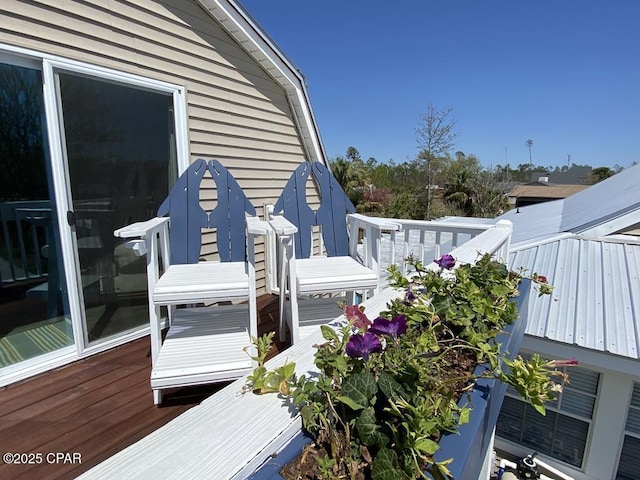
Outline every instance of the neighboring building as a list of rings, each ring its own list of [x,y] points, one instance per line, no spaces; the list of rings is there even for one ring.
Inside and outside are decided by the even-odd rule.
[[[564,185],[586,185],[590,183],[593,169],[589,166],[583,166],[573,165],[564,171],[547,173],[541,172],[535,172],[531,174],[531,182],[541,182]]]
[[[543,181],[539,181],[534,183],[522,184],[515,186],[507,195],[509,204],[515,208],[561,199],[568,197],[587,188],[587,185],[569,185],[551,184]]]
[[[95,2],[62,2],[3,2],[0,8],[0,86],[3,127],[0,136],[0,221],[2,228],[0,235],[0,386],[120,344],[147,333],[145,261],[136,258],[113,237],[113,229],[153,216],[174,180],[195,158],[217,158],[233,173],[261,215],[263,204],[274,203],[295,167],[305,159],[327,162],[307,94],[304,77],[236,0],[151,0]],[[265,292],[264,246],[257,246],[259,292]],[[205,257],[215,257],[215,245],[212,239],[202,247]],[[206,190],[203,201],[215,195]]]
[[[640,189],[640,166],[635,166],[566,199],[510,211],[501,217],[514,223],[510,260],[511,269],[521,268],[546,276],[555,289],[550,297],[532,295],[527,308],[528,324],[522,347],[523,354],[537,352],[545,358],[576,358],[581,365],[568,371],[571,383],[565,386],[557,401],[549,404],[547,416],[543,417],[514,396],[505,398],[497,428],[497,446],[515,454],[537,452],[556,467],[579,480],[640,479],[640,338]]]
[[[509,204],[516,208],[565,198],[589,187],[592,174],[592,167],[574,165],[564,171],[560,172],[535,172],[531,174],[531,181],[513,186],[507,195]]]

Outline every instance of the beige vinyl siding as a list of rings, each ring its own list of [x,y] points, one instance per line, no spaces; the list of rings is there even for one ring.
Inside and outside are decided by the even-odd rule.
[[[188,131],[191,160],[198,158],[216,158],[231,170],[261,215],[263,204],[274,202],[296,165],[305,159],[304,151],[285,92],[223,29],[209,14],[193,1],[185,0],[154,1],[146,0],[89,0],[85,1],[51,0],[47,1],[9,1],[0,3],[0,42],[116,70],[185,86],[187,93]],[[260,288],[264,285],[264,247],[258,246]],[[202,253],[213,253],[212,236],[208,236]],[[212,194],[203,191],[203,198],[212,198]]]

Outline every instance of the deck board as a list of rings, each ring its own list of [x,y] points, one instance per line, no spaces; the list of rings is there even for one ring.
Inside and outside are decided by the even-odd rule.
[[[0,388],[0,436],[3,452],[45,454],[42,464],[22,465],[9,465],[0,461],[0,478],[23,479],[72,479],[85,471],[164,425],[177,416],[198,404],[228,383],[168,390],[161,407],[155,407],[149,382],[151,366],[149,338],[146,337],[9,386]],[[278,323],[278,297],[269,295],[258,298],[259,333],[276,330]],[[82,464],[47,464],[46,453],[81,453]],[[285,349],[288,343],[277,342],[273,354]]]

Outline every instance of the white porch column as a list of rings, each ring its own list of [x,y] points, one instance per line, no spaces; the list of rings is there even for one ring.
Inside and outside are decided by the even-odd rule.
[[[603,480],[614,479],[617,467],[619,454],[623,438],[623,434],[633,386],[633,380],[630,376],[617,372],[607,371],[601,375],[601,384],[599,388],[599,398],[596,404],[592,429],[592,436],[584,467],[585,472],[589,477]]]

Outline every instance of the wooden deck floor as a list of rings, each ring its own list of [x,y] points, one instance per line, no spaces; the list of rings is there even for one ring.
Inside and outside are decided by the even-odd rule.
[[[5,461],[0,462],[0,479],[71,479],[155,430],[221,388],[225,384],[186,388],[167,393],[161,407],[154,407],[149,383],[151,363],[148,337],[138,340],[58,369],[0,389],[0,453],[24,454],[20,460],[33,462],[29,464],[9,464]],[[276,330],[278,323],[278,297],[266,295],[258,300],[260,333]],[[273,353],[288,346],[278,343]],[[60,453],[72,455],[60,459],[55,455]]]

